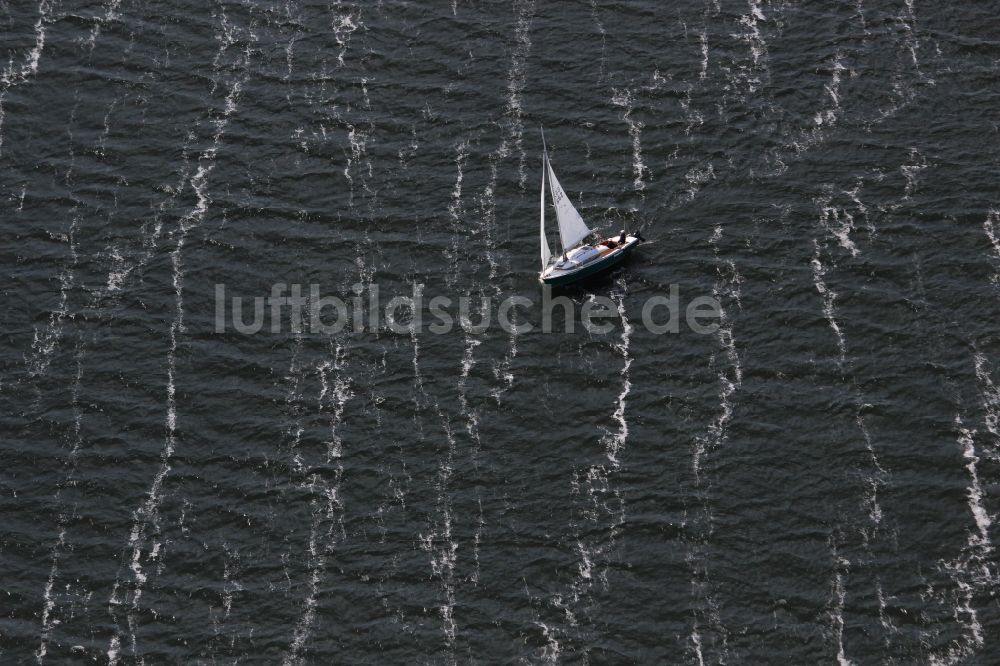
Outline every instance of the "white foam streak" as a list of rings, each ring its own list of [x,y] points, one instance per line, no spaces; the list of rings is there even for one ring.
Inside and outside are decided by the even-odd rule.
[[[692,166],[685,175],[685,180],[688,184],[685,191],[684,201],[689,202],[695,198],[702,187],[716,177],[713,164],[709,161],[700,166]]]
[[[36,654],[37,663],[42,664],[47,653],[47,646],[53,629],[59,622],[55,617],[56,602],[53,596],[53,590],[59,574],[59,563],[66,546],[66,531],[69,515],[64,509],[58,516],[58,535],[57,540],[50,553],[51,562],[49,575],[43,593],[43,602],[40,644]],[[84,348],[82,342],[77,346],[76,359],[76,370],[71,391],[71,408],[73,416],[73,424],[72,439],[64,466],[67,471],[66,476],[57,489],[55,496],[55,502],[60,503],[63,488],[72,477],[75,471],[78,454],[83,443],[82,436],[82,422],[83,414],[80,404],[80,392],[83,375],[83,366]]]
[[[116,634],[111,641],[107,653],[109,666],[118,666],[121,646],[120,637]]]
[[[350,150],[350,154],[346,160],[343,172],[345,178],[348,182],[350,189],[348,205],[353,207],[354,189],[354,178],[351,173],[351,169],[354,164],[364,158],[368,177],[362,182],[366,192],[371,193],[369,182],[373,174],[373,167],[367,155],[367,143],[372,129],[365,130],[359,128],[354,125],[348,124],[347,140]]]
[[[914,0],[904,0],[906,8],[906,15],[902,23],[906,32],[905,45],[910,55],[911,62],[915,71],[920,74],[917,52],[919,47],[919,40],[916,35],[915,25],[916,21],[914,4]]]
[[[740,284],[744,281],[733,260],[724,260],[720,255],[718,244],[724,233],[720,224],[714,228],[709,241],[716,256],[718,277],[712,290],[719,309],[719,327],[716,332],[719,352],[713,355],[712,362],[717,368],[719,404],[717,414],[707,426],[705,432],[694,439],[692,455],[692,470],[696,487],[702,487],[702,462],[706,455],[724,444],[728,436],[728,428],[733,414],[735,397],[742,385],[742,365],[736,345],[732,321],[726,308],[742,309]],[[718,661],[723,664],[728,654],[728,630],[722,621],[717,602],[712,593],[706,551],[713,528],[710,508],[706,500],[700,507],[695,525],[696,535],[687,548],[686,561],[690,569],[692,595],[697,602],[692,611],[692,626],[689,638],[696,660],[700,664],[705,664],[705,627],[710,630],[709,641],[718,651]]]
[[[742,279],[733,261],[729,260],[724,262],[717,257],[720,264],[718,270],[719,278],[713,288],[713,296],[718,304],[719,314],[719,328],[715,331],[724,362],[716,358],[715,362],[719,367],[717,375],[719,387],[719,410],[715,419],[709,424],[705,434],[696,438],[692,459],[692,467],[696,480],[700,482],[702,459],[706,454],[724,444],[727,438],[728,427],[733,411],[733,398],[742,385],[742,365],[736,348],[731,320],[727,314],[725,303],[730,302],[740,309],[740,286]],[[721,239],[722,231],[721,226],[717,226],[709,240],[718,256],[717,242]]]
[[[984,414],[985,426],[993,438],[993,442],[987,453],[992,460],[1000,460],[998,453],[998,444],[1000,444],[1000,388],[994,383],[986,365],[985,356],[977,351],[974,355],[975,372],[980,388],[980,399]]]
[[[695,621],[690,638],[693,646],[698,666],[704,666],[705,664],[702,646],[702,641],[697,621]]]
[[[899,631],[898,627],[893,623],[887,611],[887,601],[885,596],[881,579],[876,579],[876,595],[878,603],[879,615],[880,624],[886,636],[885,641],[886,649],[890,646],[889,636]]]
[[[840,86],[843,72],[845,68],[842,62],[842,55],[838,53],[835,57],[832,68],[830,81],[824,85],[824,89],[830,100],[831,104],[824,117],[818,124],[827,123],[832,123],[836,118],[835,114],[841,108],[840,93]]]
[[[455,159],[456,169],[456,178],[451,197],[451,202],[448,207],[449,216],[452,222],[456,225],[460,223],[463,211],[461,199],[464,176],[463,170],[469,154],[469,143],[467,139],[460,142],[456,145],[456,155]]]
[[[869,405],[860,404],[856,418],[856,422],[863,436],[866,448],[873,471],[865,479],[867,486],[864,502],[867,507],[870,521],[873,527],[877,529],[883,520],[883,512],[878,499],[878,494],[884,485],[883,479],[886,475],[886,471],[881,465],[876,454],[864,417],[860,411]],[[865,533],[866,541],[869,535]]]
[[[75,272],[78,262],[76,235],[79,219],[78,213],[75,209],[68,232],[61,238],[67,241],[71,262],[60,271],[59,280],[60,287],[57,306],[50,312],[46,325],[42,328],[35,327],[30,353],[25,354],[26,369],[29,377],[38,377],[46,373],[62,337],[65,319],[69,316],[68,300],[70,291],[75,287]]]
[[[592,587],[599,584],[606,590],[608,586],[607,561],[615,548],[617,536],[625,520],[625,502],[621,492],[611,481],[620,467],[620,454],[628,439],[629,429],[626,414],[627,399],[632,387],[629,373],[632,363],[630,344],[633,328],[626,315],[624,300],[626,289],[624,281],[618,280],[618,293],[612,294],[623,326],[621,337],[612,347],[623,360],[620,372],[621,388],[614,404],[612,419],[618,427],[615,431],[607,430],[601,440],[609,464],[595,464],[574,472],[571,485],[574,494],[586,503],[580,511],[585,524],[577,525],[576,544],[577,557],[576,574],[568,589],[568,600],[564,600],[562,593],[550,596],[550,603],[564,611],[569,627],[576,627],[577,620],[572,607],[590,598]],[[547,643],[543,650],[543,660],[556,658],[559,653],[555,630],[549,627],[545,632]],[[587,648],[583,648],[583,658],[587,662]]]
[[[621,118],[627,125],[632,144],[633,188],[637,191],[645,190],[645,181],[644,177],[649,171],[642,159],[641,142],[641,133],[644,126],[642,122],[635,120],[632,116],[634,109],[634,95],[632,91],[627,89],[613,89],[612,104],[623,109]]]
[[[45,25],[51,18],[51,5],[47,0],[43,0],[39,4],[39,16],[35,24],[34,28],[36,39],[35,44],[28,54],[26,60],[25,67],[22,68],[21,73],[22,79],[37,74],[39,62],[44,48],[46,35]]]
[[[24,357],[27,374],[30,378],[38,377],[46,373],[62,338],[64,321],[69,315],[69,295],[76,285],[75,273],[79,260],[76,234],[80,220],[79,207],[75,204],[71,212],[71,221],[66,233],[48,232],[51,239],[66,242],[69,254],[69,260],[61,269],[59,275],[59,293],[57,306],[50,311],[47,324],[43,328],[34,327],[31,349]],[[70,137],[69,166],[63,179],[67,187],[71,188],[76,157],[72,146],[73,134],[72,130],[75,120],[78,100],[78,96],[71,112],[68,132]]]
[[[997,228],[1000,223],[1000,210],[994,209],[990,209],[984,222],[984,230],[989,240],[994,253],[999,260],[1000,258],[1000,229]]]
[[[831,620],[833,634],[836,645],[836,657],[838,666],[852,666],[853,662],[846,657],[844,642],[844,624],[843,613],[846,595],[846,591],[843,579],[844,574],[849,570],[850,562],[845,558],[839,556],[831,536],[830,545],[834,562],[834,573],[831,585],[832,609],[828,612]]]
[[[47,653],[47,646],[51,631],[56,623],[52,618],[52,614],[55,607],[55,602],[52,596],[53,587],[58,573],[58,563],[59,555],[65,544],[66,537],[65,526],[59,532],[57,542],[53,550],[49,575],[43,591],[43,605],[41,622],[42,628],[40,645],[35,655],[38,663],[42,664]]]
[[[514,6],[517,13],[517,24],[515,30],[516,45],[511,57],[507,80],[507,116],[510,122],[509,137],[519,154],[518,172],[519,176],[519,186],[524,190],[527,178],[526,167],[526,156],[523,146],[523,115],[521,98],[526,84],[526,62],[531,49],[530,33],[531,23],[534,11],[534,0],[515,0]]]
[[[625,519],[624,502],[619,490],[611,486],[609,479],[609,470],[602,465],[593,465],[583,471],[583,484],[580,483],[580,472],[576,473],[573,485],[576,494],[584,487],[589,508],[582,512],[586,521],[592,525],[585,532],[597,532],[592,536],[578,535],[576,546],[578,556],[576,576],[569,589],[572,602],[576,604],[589,595],[590,591],[596,583],[607,589],[606,557],[614,548],[618,532]],[[571,624],[575,624],[575,616],[567,606],[567,616]]]
[[[315,495],[310,503],[312,516],[306,561],[309,573],[306,596],[303,600],[301,614],[293,630],[291,643],[281,663],[287,666],[304,663],[302,652],[313,631],[321,585],[326,576],[328,559],[335,550],[338,541],[336,528],[343,532],[342,516],[344,508],[340,496],[340,485],[343,474],[343,442],[340,433],[346,405],[354,396],[347,370],[347,349],[337,343],[332,350],[331,358],[316,365],[315,370],[321,386],[316,398],[316,413],[327,417],[329,436],[327,443],[326,467],[332,466],[333,481],[328,482],[322,475],[312,474],[301,485]],[[301,398],[297,357],[298,346],[292,361],[291,384],[287,400],[296,408]],[[299,419],[292,429],[292,447],[297,467],[303,470],[297,449],[303,428]]]
[[[331,26],[334,38],[339,48],[337,59],[339,68],[345,65],[345,56],[354,32],[363,25],[360,18],[360,11],[353,8],[345,8],[344,3],[338,0],[335,5],[335,15],[331,22]]]
[[[696,607],[692,612],[693,617],[691,633],[689,637],[697,662],[701,665],[705,664],[706,637],[710,646],[715,645],[718,651],[716,663],[726,664],[728,656],[728,629],[723,625],[717,602],[712,594],[706,555],[707,534],[702,542],[690,547],[686,556],[686,561],[690,569],[691,579],[690,584],[693,598],[698,602]],[[706,507],[703,512],[705,517],[707,533],[711,533],[711,518]]]
[[[906,181],[904,192],[903,201],[909,201],[915,189],[919,178],[920,172],[927,168],[930,164],[917,148],[913,147],[909,149],[909,163],[902,165],[900,169]]]
[[[600,65],[598,77],[599,82],[604,80],[606,68],[606,44],[607,36],[605,28],[598,14],[598,5],[596,0],[590,0],[591,12],[592,18],[601,38],[601,50]]]
[[[2,131],[5,114],[3,103],[9,90],[15,86],[26,82],[37,74],[40,60],[45,46],[47,25],[52,21],[52,3],[48,0],[41,0],[38,6],[38,17],[34,25],[35,43],[25,56],[23,64],[16,68],[12,60],[0,76],[0,155],[2,155],[3,141],[3,135]]]
[[[990,209],[984,222],[983,228],[988,239],[992,250],[994,264],[1000,267],[1000,210],[996,209]],[[1000,270],[991,277],[992,284],[998,289],[1000,289]]]
[[[479,228],[483,238],[484,246],[483,251],[485,255],[489,269],[488,280],[494,284],[499,270],[499,265],[495,255],[496,245],[495,235],[496,219],[496,206],[495,193],[498,175],[497,161],[506,156],[507,152],[506,142],[505,140],[491,157],[491,175],[489,183],[478,198],[481,215]]]
[[[163,217],[171,208],[179,195],[190,185],[191,179],[188,151],[189,145],[195,138],[192,131],[182,148],[184,162],[176,183],[172,185],[161,185],[162,189],[169,195],[159,203],[148,230],[144,226],[141,245],[142,251],[135,260],[129,261],[121,252],[118,247],[113,247],[109,254],[111,260],[104,293],[100,297],[114,297],[123,289],[128,278],[134,273],[140,272],[156,256],[164,227]]]
[[[186,331],[184,323],[184,276],[183,253],[188,233],[203,221],[211,202],[208,192],[208,179],[230,118],[235,112],[243,81],[237,80],[232,82],[223,103],[223,115],[213,121],[215,128],[212,143],[200,155],[196,172],[189,182],[196,196],[195,206],[179,222],[176,232],[177,242],[171,254],[172,278],[175,299],[175,316],[169,332],[170,343],[167,355],[166,411],[165,416],[166,434],[160,456],[160,463],[151,483],[144,502],[133,512],[133,522],[126,550],[131,579],[121,599],[119,593],[121,578],[116,582],[109,601],[112,607],[125,604],[126,620],[131,633],[131,647],[134,655],[139,657],[134,630],[135,618],[148,576],[143,569],[143,560],[152,561],[158,558],[162,544],[158,542],[149,543],[148,533],[159,533],[159,510],[164,482],[171,470],[171,463],[178,439],[178,418],[176,398],[176,361],[180,337]],[[122,628],[116,623],[116,629],[111,641],[120,645]],[[223,40],[219,55],[233,40],[229,37]],[[223,32],[229,29],[223,14]]]
[[[820,224],[825,229],[835,238],[840,245],[854,256],[859,255],[859,250],[851,238],[851,234],[855,228],[853,215],[846,210],[830,205],[831,200],[828,196],[825,200],[818,201],[820,208]]]
[[[121,0],[109,0],[105,3],[104,10],[104,16],[96,19],[90,35],[87,40],[87,44],[90,49],[94,48],[99,37],[103,27],[118,18],[117,11],[121,4]]]
[[[703,27],[702,31],[699,34],[699,41],[701,57],[699,73],[699,79],[704,81],[707,77],[709,62],[709,44],[708,40],[707,27]]]
[[[454,461],[456,450],[456,442],[447,419],[443,413],[438,411],[443,425],[447,446],[446,455],[438,469],[437,488],[438,517],[435,524],[428,533],[420,535],[421,548],[429,554],[431,573],[440,581],[442,602],[439,608],[449,663],[455,663],[454,647],[457,633],[457,627],[454,615],[456,592],[454,574],[457,562],[458,543],[452,537],[452,523],[450,491],[450,484],[454,469]]]
[[[969,509],[977,528],[978,534],[970,536],[969,546],[983,549],[983,555],[992,550],[989,537],[989,530],[992,525],[993,519],[986,510],[983,504],[983,492],[977,469],[979,458],[976,453],[973,437],[974,433],[963,427],[960,418],[956,417],[956,427],[959,433],[958,442],[962,449],[963,457],[966,462],[966,468],[969,478],[969,484],[967,491]]]
[[[797,132],[793,138],[788,139],[785,148],[791,150],[795,155],[800,155],[825,141],[830,131],[837,125],[841,110],[841,94],[840,90],[843,74],[849,70],[844,64],[844,55],[839,51],[834,54],[830,66],[831,73],[829,81],[824,85],[824,94],[826,98],[826,103],[814,113],[812,126]],[[787,169],[784,155],[776,155],[776,171],[780,173]]]
[[[824,90],[830,102],[828,107],[824,110],[817,112],[814,118],[815,129],[819,130],[821,126],[831,127],[836,124],[841,107],[840,88],[842,73],[845,69],[842,63],[842,55],[838,52],[835,56],[832,64],[830,81],[824,85]],[[818,142],[821,137],[817,132],[815,136]]]
[[[223,589],[222,594],[224,614],[224,618],[228,618],[231,612],[235,592],[242,591],[243,588],[238,581],[233,580],[234,568],[233,561],[238,559],[227,547],[225,559],[223,565]]]
[[[458,264],[461,253],[461,244],[462,238],[460,234],[462,220],[464,213],[462,202],[462,197],[464,177],[464,168],[469,155],[469,141],[465,139],[457,144],[455,161],[457,174],[452,192],[451,201],[448,206],[448,212],[452,227],[451,245],[446,252],[451,269],[446,277],[448,284],[454,287],[458,276]]]
[[[525,169],[526,158],[522,144],[523,126],[521,100],[526,81],[526,61],[531,49],[530,30],[534,9],[534,1],[516,0],[514,6],[517,17],[515,32],[516,45],[511,56],[507,78],[507,102],[504,114],[506,121],[501,142],[497,148],[489,155],[490,177],[486,186],[478,197],[480,212],[479,230],[483,240],[483,250],[489,270],[488,280],[499,297],[500,287],[497,281],[500,266],[496,256],[497,238],[496,194],[500,163],[510,155],[512,147],[519,152],[519,187],[524,188],[527,176]],[[508,347],[503,361],[494,365],[494,375],[501,383],[490,393],[499,404],[502,395],[513,385],[514,377],[510,369],[512,361],[517,352],[517,335],[512,330],[508,339]],[[453,261],[457,262],[458,250],[457,245],[453,247],[455,254]]]
[[[303,611],[293,631],[293,638],[288,651],[282,661],[285,666],[304,663],[301,652],[311,634],[315,621],[320,586],[325,576],[328,555],[335,545],[334,530],[341,507],[337,487],[325,487],[321,489],[321,499],[315,499],[311,501],[313,519],[311,524],[308,551],[309,578],[307,585],[307,595],[303,602]],[[312,477],[312,484],[321,483],[317,477]]]
[[[767,64],[768,47],[762,35],[759,23],[766,20],[761,5],[761,0],[748,0],[749,13],[740,18],[740,23],[747,29],[742,33],[735,36],[747,42],[750,51],[752,67],[747,77],[748,91],[753,95],[762,83],[760,72],[766,74]]]
[[[823,313],[836,337],[839,353],[838,364],[843,365],[846,359],[846,345],[844,337],[836,318],[835,303],[838,294],[828,288],[824,280],[827,269],[820,260],[821,253],[818,241],[814,240],[815,252],[811,262],[813,271],[813,279],[815,288],[823,300]]]
[[[556,638],[555,631],[544,623],[539,622],[538,624],[542,630],[543,637],[546,643],[543,648],[541,658],[543,663],[550,664],[558,664],[560,659],[561,649],[559,642]]]
[[[983,647],[985,643],[983,627],[973,603],[976,595],[982,592],[994,589],[1000,580],[996,572],[992,544],[988,535],[994,519],[984,507],[984,494],[979,478],[978,465],[980,461],[975,446],[976,431],[964,427],[960,416],[956,415],[954,423],[957,434],[957,443],[961,449],[969,484],[966,491],[969,511],[976,529],[970,532],[965,546],[957,557],[950,561],[941,561],[939,565],[955,585],[955,589],[944,594],[953,604],[953,616],[963,629],[963,638],[951,642],[946,649],[929,655],[928,662],[934,666],[953,666],[964,662]],[[977,358],[977,375],[979,363]]]
[[[748,51],[748,59],[734,62],[732,67],[722,67],[728,80],[723,90],[737,92],[742,96],[754,95],[769,80],[768,47],[759,24],[767,20],[763,12],[761,0],[748,0],[747,4],[748,12],[738,18],[738,32],[731,33],[730,37],[746,44]],[[702,63],[699,78],[703,79],[707,73],[708,52],[707,35],[702,32]]]
[[[612,418],[618,424],[618,430],[614,433],[609,432],[604,439],[606,454],[613,469],[617,469],[619,465],[619,455],[627,440],[629,434],[629,430],[625,412],[626,408],[626,401],[632,386],[629,373],[632,363],[632,357],[629,350],[630,340],[633,328],[628,320],[624,305],[624,294],[618,294],[614,301],[622,323],[622,331],[619,343],[615,345],[616,351],[623,357],[623,364],[620,374],[622,387],[618,396]]]
[[[467,383],[470,371],[475,366],[475,350],[482,342],[466,333],[465,342],[465,350],[462,361],[460,378],[458,382],[459,402],[460,410],[466,421],[466,431],[472,439],[477,451],[479,446],[478,419],[477,414],[469,406],[467,394]]]
[[[321,408],[325,400],[332,404],[332,411],[329,428],[329,439],[326,443],[327,447],[327,463],[343,456],[343,441],[338,431],[347,402],[354,397],[349,379],[343,371],[345,360],[345,350],[338,346],[335,351],[333,360],[321,363],[317,368],[317,373],[320,379],[321,387],[317,402]],[[329,377],[330,373],[335,374],[332,385]]]

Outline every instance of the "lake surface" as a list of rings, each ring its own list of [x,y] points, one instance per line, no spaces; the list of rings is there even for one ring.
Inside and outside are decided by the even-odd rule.
[[[994,664],[1000,662],[1000,611],[996,516],[1000,508],[1000,56],[996,3],[866,2],[295,2],[43,2],[0,3],[0,318],[0,661],[7,663],[141,663]],[[320,332],[267,323],[254,335],[216,324],[217,284],[252,318],[253,301],[295,284],[352,302],[422,293],[492,302],[519,295],[537,304],[514,313],[534,330],[431,333],[399,311],[403,327]],[[542,125],[559,180],[589,225],[604,232],[640,231],[648,242],[611,274],[564,291],[574,303],[574,331],[541,332],[538,244]],[[683,305],[702,295],[720,304],[715,332],[655,333],[642,323],[643,305],[674,286]],[[580,326],[580,307],[603,297],[611,304],[611,332],[595,334]],[[558,244],[549,207],[549,243]]]

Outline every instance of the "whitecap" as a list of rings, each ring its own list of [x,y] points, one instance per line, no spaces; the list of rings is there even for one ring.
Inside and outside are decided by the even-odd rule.
[[[824,280],[827,270],[821,261],[820,245],[815,239],[813,242],[815,250],[814,255],[811,261],[813,272],[813,279],[815,288],[823,300],[823,314],[836,337],[839,354],[838,364],[843,365],[846,359],[846,346],[845,339],[837,320],[835,306],[837,293],[828,288]]]

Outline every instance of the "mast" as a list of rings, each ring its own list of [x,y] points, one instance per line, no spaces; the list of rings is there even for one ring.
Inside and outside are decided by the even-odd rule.
[[[545,229],[545,202],[546,180],[546,173],[548,166],[547,151],[545,147],[544,134],[542,130],[543,150],[542,179],[540,194],[540,246],[542,270],[546,269],[551,257],[551,252],[546,238]]]

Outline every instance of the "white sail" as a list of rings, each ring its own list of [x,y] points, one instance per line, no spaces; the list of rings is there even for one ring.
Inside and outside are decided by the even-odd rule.
[[[546,177],[545,173],[547,164],[547,156],[543,155],[543,168],[542,172],[540,225],[541,249],[541,259],[543,271],[550,261],[551,253],[546,237],[545,228],[545,183]]]
[[[561,242],[564,253],[576,245],[591,232],[559,183],[549,162],[548,169],[549,185],[558,220]]]

